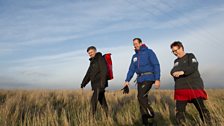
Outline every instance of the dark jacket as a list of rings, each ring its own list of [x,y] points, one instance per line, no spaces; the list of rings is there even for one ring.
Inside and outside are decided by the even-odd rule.
[[[90,58],[89,61],[90,59],[90,65],[84,78],[82,82],[82,85],[86,86],[89,82],[90,81],[91,81],[91,85],[93,91],[94,90],[98,88],[104,89],[104,88],[108,87],[107,72],[107,65],[105,60],[103,56],[102,57],[102,53],[98,52],[97,52],[94,58]]]
[[[184,71],[184,75],[181,76],[176,78],[177,77],[174,77],[175,83],[175,99],[178,100],[191,100],[195,98],[200,98],[207,99],[207,95],[205,91],[204,90],[204,86],[203,81],[200,75],[198,68],[198,62],[195,56],[191,53],[187,53],[184,57],[181,58],[177,58],[174,62],[174,66],[172,70],[171,71],[171,76],[174,72],[179,71]]]
[[[132,58],[128,73],[125,81],[130,81],[134,74],[135,73],[140,74],[148,72],[152,72],[153,74],[139,76],[137,79],[137,82],[150,81],[160,80],[160,65],[155,53],[144,44],[140,47],[140,50],[135,53]]]

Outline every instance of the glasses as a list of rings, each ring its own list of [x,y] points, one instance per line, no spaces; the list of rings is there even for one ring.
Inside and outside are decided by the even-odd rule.
[[[177,53],[177,51],[181,48],[179,48],[175,50],[172,50],[172,53]]]

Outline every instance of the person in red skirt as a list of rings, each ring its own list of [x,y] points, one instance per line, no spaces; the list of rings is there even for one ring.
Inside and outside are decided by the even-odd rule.
[[[208,110],[204,104],[204,100],[207,100],[208,96],[204,89],[204,85],[198,69],[198,62],[194,54],[190,53],[185,53],[183,44],[179,41],[176,41],[172,43],[170,47],[171,47],[173,53],[177,58],[174,62],[174,66],[171,71],[171,75],[173,76],[175,83],[175,87],[174,98],[176,101],[176,120],[178,125],[183,125],[185,122],[185,113],[186,105],[189,103],[193,103],[200,115],[201,120],[205,123],[209,124],[210,126],[211,122],[211,119],[210,114]]]

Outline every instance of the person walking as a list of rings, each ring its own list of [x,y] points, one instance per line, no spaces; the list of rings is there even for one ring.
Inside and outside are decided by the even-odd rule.
[[[152,106],[151,108],[150,103],[148,99],[148,93],[154,83],[156,88],[160,88],[160,65],[155,53],[144,44],[143,44],[141,39],[139,38],[134,38],[133,41],[133,45],[135,49],[135,53],[132,57],[131,62],[124,85],[124,93],[128,93],[129,91],[129,83],[135,72],[137,75],[137,84],[138,96],[137,94],[139,104],[140,106],[140,110],[143,124],[147,126],[149,125],[153,125],[154,112]]]
[[[91,81],[91,85],[93,92],[93,94],[91,98],[91,105],[93,117],[95,115],[97,107],[98,100],[104,110],[106,114],[107,117],[108,113],[108,107],[105,95],[105,88],[108,87],[107,70],[107,64],[103,56],[102,57],[102,53],[98,52],[97,51],[96,47],[92,46],[90,46],[89,48],[88,46],[87,52],[90,58],[90,64],[85,76],[80,87],[83,88]]]
[[[184,125],[185,121],[185,112],[187,103],[193,103],[200,115],[201,120],[206,123],[210,126],[211,124],[211,119],[210,114],[204,103],[204,102],[208,97],[205,90],[204,89],[204,85],[198,69],[198,62],[196,58],[193,53],[185,53],[183,44],[179,41],[176,41],[171,44],[170,48],[172,49],[172,53],[178,58],[174,61],[174,66],[171,71],[171,75],[173,76],[175,83],[175,89],[174,98],[176,101],[176,121],[178,125]]]

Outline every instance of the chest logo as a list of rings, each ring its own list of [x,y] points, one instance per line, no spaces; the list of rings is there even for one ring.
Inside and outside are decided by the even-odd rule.
[[[174,67],[178,66],[179,64],[179,62],[176,62],[174,65]]]
[[[133,62],[136,62],[137,61],[137,57],[134,57],[133,60]]]

